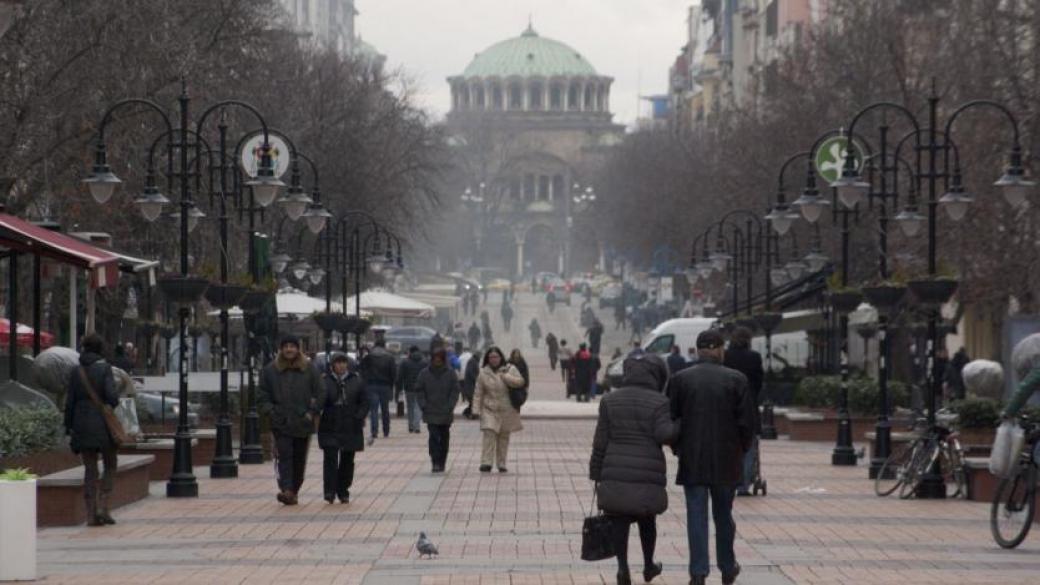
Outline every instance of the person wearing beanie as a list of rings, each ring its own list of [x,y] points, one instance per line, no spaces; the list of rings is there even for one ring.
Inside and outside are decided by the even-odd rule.
[[[427,425],[429,437],[428,446],[433,473],[440,473],[445,470],[450,444],[450,428],[454,419],[454,411],[459,399],[461,389],[458,377],[449,365],[446,348],[438,347],[432,353],[429,365],[418,374],[413,386],[413,390],[419,404],[422,418]]]
[[[331,505],[337,496],[341,503],[349,503],[350,491],[354,475],[355,453],[364,450],[364,426],[369,407],[365,390],[365,382],[349,365],[350,360],[346,354],[338,353],[333,356],[330,370],[324,374],[324,390],[323,409],[318,430],[319,444],[324,456],[323,473],[324,498]]]
[[[708,502],[710,497],[715,527],[716,555],[722,583],[733,584],[741,570],[736,558],[733,546],[736,530],[732,514],[732,507],[736,488],[741,479],[744,455],[751,447],[755,423],[754,402],[745,374],[724,366],[724,339],[716,329],[701,331],[696,341],[700,361],[671,378],[668,385],[672,418],[679,420],[680,431],[676,446],[679,462],[676,483],[684,487],[687,510],[687,531],[691,557],[689,567],[692,584],[704,584],[709,572],[708,539]]]
[[[286,505],[298,504],[298,493],[304,481],[310,438],[314,432],[324,397],[319,376],[309,359],[301,353],[299,338],[287,334],[280,340],[278,355],[261,371],[257,405],[261,415],[269,417],[275,447],[278,490],[277,500]]]

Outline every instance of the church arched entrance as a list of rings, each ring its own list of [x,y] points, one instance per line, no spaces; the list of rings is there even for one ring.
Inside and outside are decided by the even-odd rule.
[[[518,272],[529,274],[545,271],[552,272],[558,271],[560,245],[558,237],[552,228],[543,224],[537,224],[528,229],[524,242],[524,264]]]

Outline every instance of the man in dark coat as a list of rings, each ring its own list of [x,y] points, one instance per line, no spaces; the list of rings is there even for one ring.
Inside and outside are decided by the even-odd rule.
[[[79,454],[85,468],[84,485],[84,495],[88,525],[95,526],[115,523],[109,512],[109,503],[117,468],[117,449],[102,415],[101,404],[116,407],[119,403],[119,395],[115,385],[111,366],[103,359],[104,343],[101,337],[96,334],[90,334],[82,339],[82,352],[79,358],[80,367],[72,370],[69,380],[64,413],[65,432],[71,436],[70,446],[73,452]],[[99,454],[105,466],[98,494]],[[90,384],[84,383],[84,376]]]
[[[754,429],[753,402],[745,375],[722,365],[724,358],[724,340],[718,330],[707,330],[699,333],[696,343],[701,361],[672,378],[669,383],[672,419],[680,419],[681,432],[675,447],[680,460],[676,483],[683,486],[687,505],[687,528],[691,557],[689,569],[693,584],[702,585],[709,573],[707,504],[710,496],[716,532],[717,563],[724,584],[733,584],[740,571],[733,549],[736,528],[731,514],[735,489],[741,478],[743,456],[751,445]]]
[[[590,353],[596,355],[600,354],[602,336],[604,331],[604,327],[598,318],[593,317],[592,323],[585,333],[588,339]]]
[[[663,361],[655,355],[648,354],[625,359],[623,385],[601,401],[590,463],[590,479],[597,482],[598,506],[613,519],[614,548],[618,558],[619,572],[618,582],[630,582],[627,559],[628,537],[631,523],[637,522],[644,555],[644,577],[647,582],[661,572],[661,566],[653,561],[656,538],[656,516],[667,509],[667,467],[661,445],[674,443],[680,429],[671,418],[668,399],[661,393],[668,379],[668,371]]]
[[[943,381],[947,392],[951,400],[963,400],[965,397],[965,387],[962,373],[963,368],[971,361],[964,347],[961,347],[951,358],[944,374]]]
[[[261,372],[259,390],[257,394],[257,408],[262,415],[269,416],[276,454],[277,481],[280,490],[277,496],[278,501],[286,505],[297,505],[299,489],[304,482],[310,437],[314,432],[324,394],[319,375],[306,356],[300,352],[298,337],[287,335],[280,340],[278,355]]]
[[[370,437],[367,444],[371,445],[375,442],[378,432],[380,413],[382,418],[383,436],[388,437],[390,430],[390,414],[389,405],[391,401],[397,372],[396,360],[386,349],[385,341],[379,338],[375,343],[373,349],[361,360],[360,372],[366,383],[366,391],[368,395],[370,423]]]
[[[433,473],[440,473],[444,471],[450,443],[450,427],[453,422],[454,410],[459,398],[461,388],[456,374],[447,364],[446,350],[438,349],[431,356],[430,365],[419,374],[414,387],[422,412],[423,420],[427,424],[429,435],[429,451]]]
[[[480,372],[482,352],[474,348],[471,357],[466,363],[461,389],[463,398],[468,404],[467,408],[462,412],[467,419],[473,418],[472,410],[472,406],[478,377]]]
[[[573,387],[573,392],[576,396],[576,402],[588,402],[593,383],[592,364],[592,356],[584,342],[579,345],[579,350],[574,356],[572,367],[574,371]]]
[[[428,366],[418,346],[412,345],[409,350],[409,355],[400,364],[396,381],[396,389],[398,393],[404,392],[406,397],[407,416],[409,433],[421,433],[420,428],[422,413],[417,400],[417,395],[414,390],[414,384],[420,372]]]
[[[759,413],[760,397],[763,381],[763,361],[761,355],[751,348],[752,331],[745,327],[737,327],[732,334],[728,350],[725,353],[724,365],[745,375],[748,381],[748,389],[754,403],[754,435],[751,446],[744,455],[742,478],[736,495],[743,496],[750,496],[749,485],[753,479],[753,468],[758,448],[758,436],[761,432],[761,425]]]
[[[354,475],[355,452],[364,451],[364,421],[369,411],[364,380],[354,371],[348,371],[349,359],[345,354],[339,353],[333,358],[331,371],[324,375],[324,401],[318,432],[319,445],[324,454],[323,471],[324,498],[331,505],[337,496],[342,504],[349,503],[350,489]]]
[[[551,332],[546,335],[545,342],[547,347],[551,370],[555,372],[558,360],[559,343],[555,335]]]
[[[673,345],[670,353],[667,359],[667,364],[670,374],[674,376],[691,365],[681,353],[681,348],[677,345]]]
[[[481,329],[474,320],[468,331],[467,335],[469,343],[469,346],[473,351],[479,348],[481,336]]]

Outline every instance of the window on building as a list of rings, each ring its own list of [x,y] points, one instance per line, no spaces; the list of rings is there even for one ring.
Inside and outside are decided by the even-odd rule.
[[[519,82],[510,86],[509,93],[509,110],[518,110],[523,109],[523,89]]]
[[[775,37],[778,32],[778,0],[772,0],[766,8],[766,35],[769,37]]]
[[[568,90],[568,110],[576,110],[580,109],[580,90],[577,84],[575,84],[570,86]]]
[[[529,90],[529,110],[543,110],[543,98],[544,86],[540,83],[531,83]]]
[[[533,200],[535,196],[536,183],[534,174],[526,174],[524,177],[524,183],[523,200],[526,201]]]
[[[594,106],[593,101],[593,86],[587,86],[585,90],[584,99],[584,106],[585,110],[592,110]]]
[[[478,86],[475,90],[475,101],[474,105],[479,109],[485,109],[485,92],[483,87]]]
[[[550,177],[543,175],[538,177],[539,183],[538,200],[550,200]]]
[[[555,110],[563,110],[563,90],[559,85],[553,84],[550,89],[550,109]]]
[[[495,110],[503,110],[503,93],[502,88],[496,84],[492,86],[491,93],[492,108]]]

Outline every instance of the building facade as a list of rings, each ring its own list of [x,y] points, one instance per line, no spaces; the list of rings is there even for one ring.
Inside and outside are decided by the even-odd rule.
[[[614,123],[609,109],[612,78],[600,74],[576,49],[540,35],[530,26],[519,36],[499,42],[477,54],[461,74],[447,79],[451,89],[451,108],[445,122],[453,140],[460,184],[465,186],[463,201],[474,216],[476,246],[473,264],[497,266],[514,275],[545,271],[569,272],[572,267],[575,217],[594,201],[595,186],[586,182],[607,148],[619,142],[624,128]]]
[[[382,65],[386,59],[376,49],[362,40],[356,30],[356,20],[359,14],[354,0],[279,0],[286,12],[288,24],[305,42],[309,42],[317,46],[333,50],[345,55],[357,55],[367,58],[375,65]]]

